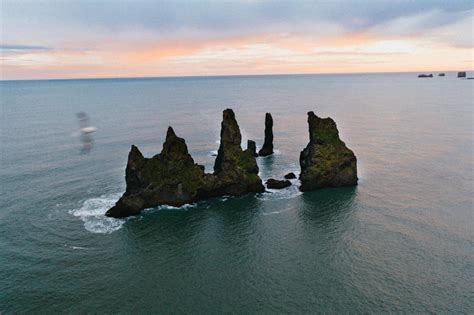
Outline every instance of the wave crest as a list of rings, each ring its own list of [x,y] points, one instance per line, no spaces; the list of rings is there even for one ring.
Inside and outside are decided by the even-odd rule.
[[[79,218],[84,222],[84,226],[87,231],[94,233],[108,234],[120,229],[126,220],[107,217],[105,216],[105,212],[112,207],[119,198],[120,198],[121,194],[112,194],[108,195],[104,195],[97,198],[92,198],[84,201],[82,207],[68,211],[72,215]]]

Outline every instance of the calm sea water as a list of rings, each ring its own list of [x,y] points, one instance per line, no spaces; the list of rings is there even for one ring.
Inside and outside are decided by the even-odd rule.
[[[419,79],[413,74],[392,74],[231,77],[0,82],[1,118],[0,258],[0,312],[119,312],[207,313],[400,312],[474,313],[473,126],[473,80],[459,80],[450,72],[445,78]],[[160,152],[166,129],[171,124],[179,136],[184,137],[196,162],[205,165],[210,172],[218,145],[222,109],[230,107],[235,111],[244,138],[263,143],[264,113],[273,113],[276,155],[258,160],[262,178],[279,177],[290,171],[299,172],[298,156],[308,141],[306,111],[313,110],[320,116],[330,116],[336,120],[342,138],[358,157],[360,184],[356,188],[330,189],[301,194],[296,185],[284,190],[235,198],[222,198],[180,208],[161,207],[145,211],[142,215],[124,220],[107,218],[103,215],[125,189],[124,172],[130,144],[136,144],[147,157]],[[98,130],[94,135],[95,145],[90,153],[81,155],[75,113],[85,110]]]

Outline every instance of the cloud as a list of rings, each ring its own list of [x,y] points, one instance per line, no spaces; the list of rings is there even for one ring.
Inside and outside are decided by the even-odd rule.
[[[270,33],[287,32],[292,34],[315,33],[329,35],[337,33],[363,32],[381,25],[390,25],[391,22],[432,11],[441,12],[427,23],[411,23],[419,30],[445,24],[456,19],[457,14],[471,10],[473,5],[471,0],[419,0],[415,1],[403,0],[374,0],[328,1],[320,0],[306,1],[302,0],[286,1],[217,1],[213,0],[189,1],[68,1],[51,2],[42,0],[32,1],[11,1],[4,2],[2,10],[3,28],[10,30],[4,34],[4,40],[12,42],[16,38],[48,42],[74,38],[84,40],[91,38],[103,39],[112,36],[119,38],[127,38],[139,34],[147,33],[149,38],[159,39],[196,37],[215,38],[230,36],[239,36],[258,33]]]
[[[445,64],[450,56],[450,66],[472,57],[473,37],[473,0],[332,0],[245,1],[191,0],[160,1],[128,0],[114,1],[110,0],[92,1],[2,0],[0,53],[3,73],[23,76],[30,71],[31,75],[91,76],[217,74],[242,73],[376,71],[375,65],[401,64],[413,67],[419,64]],[[370,69],[363,65],[374,65]]]
[[[4,45],[0,45],[0,50],[7,51],[14,51],[33,50],[51,50],[51,48],[49,47],[34,45],[10,45],[6,44]]]

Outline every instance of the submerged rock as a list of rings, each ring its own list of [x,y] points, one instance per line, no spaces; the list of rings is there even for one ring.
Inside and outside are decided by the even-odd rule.
[[[247,140],[247,150],[250,150],[256,158],[258,155],[256,149],[256,145],[255,141],[251,140]]]
[[[273,125],[273,121],[272,117],[270,113],[266,113],[265,118],[265,134],[264,143],[261,149],[259,150],[258,155],[261,156],[267,156],[273,154],[273,129],[272,131]]]
[[[296,177],[296,175],[292,172],[287,174],[283,177],[286,179],[295,179]]]
[[[254,155],[249,150],[243,151],[240,146],[241,137],[239,128],[232,110],[228,109],[224,111],[220,145],[213,174],[205,174],[203,166],[196,164],[189,153],[184,139],[177,136],[172,128],[168,128],[165,142],[161,153],[151,158],[144,158],[136,146],[132,146],[128,159],[126,170],[126,191],[113,207],[107,211],[106,215],[112,217],[124,217],[139,214],[143,209],[163,205],[179,206],[207,198],[225,195],[239,195],[251,192],[263,192],[264,188],[258,174],[258,168]]]
[[[328,187],[350,186],[357,185],[357,161],[354,154],[339,137],[338,129],[335,122],[330,118],[320,118],[312,112],[308,112],[308,117],[310,141],[306,148],[300,154],[300,160],[301,172],[300,176],[301,184],[300,191],[308,191]]]
[[[282,189],[288,187],[292,185],[290,181],[288,180],[278,180],[271,178],[266,181],[267,188],[272,189]]]

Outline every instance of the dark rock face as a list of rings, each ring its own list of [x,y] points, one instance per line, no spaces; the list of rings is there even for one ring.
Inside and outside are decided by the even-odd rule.
[[[235,119],[234,113],[230,108],[223,111],[223,120],[221,130],[221,136],[220,145],[214,167],[214,175],[212,187],[209,190],[211,194],[224,195],[239,195],[250,192],[261,192],[265,190],[258,174],[259,169],[252,151],[248,150],[243,151],[241,147],[241,135],[239,127]]]
[[[466,72],[458,72],[457,76],[458,78],[462,78],[466,77]]]
[[[193,159],[189,154],[184,139],[177,137],[172,128],[170,126],[167,132],[166,139],[161,153],[151,158],[144,158],[136,146],[132,146],[128,159],[126,170],[126,191],[116,204],[116,205],[107,211],[106,215],[114,217],[124,217],[139,214],[143,209],[164,204],[175,206],[180,206],[186,203],[199,199],[197,188],[204,184],[206,176],[202,166],[195,164]]]
[[[309,191],[328,187],[351,186],[357,185],[357,161],[353,152],[340,140],[338,130],[335,122],[330,118],[320,118],[312,112],[308,112],[308,117],[310,141],[306,148],[300,154],[300,160],[301,172],[300,176],[301,184],[300,191]]]
[[[107,211],[106,215],[112,217],[124,217],[139,214],[143,209],[163,205],[179,206],[208,198],[224,195],[239,195],[251,192],[263,192],[264,188],[258,174],[258,168],[254,155],[249,150],[243,151],[240,146],[241,137],[239,128],[232,110],[228,109],[224,111],[221,134],[221,142],[214,168],[214,174],[205,174],[204,167],[195,163],[188,151],[185,141],[176,135],[171,127],[168,128],[166,139],[161,153],[151,158],[144,158],[136,146],[132,146],[128,159],[126,170],[126,191],[114,206]]]
[[[271,178],[266,181],[267,188],[272,189],[282,189],[291,186],[291,182],[288,180],[278,180]]]
[[[251,140],[248,140],[247,143],[247,150],[250,150],[256,158],[258,155],[256,151],[256,145],[255,141]]]
[[[296,175],[292,172],[287,174],[283,177],[286,179],[295,179],[296,177]]]
[[[434,76],[431,74],[422,74],[418,75],[418,78],[431,78]]]
[[[266,113],[265,118],[265,134],[264,143],[261,149],[259,150],[258,155],[261,156],[267,156],[273,154],[273,129],[272,131],[273,125],[273,121],[272,117],[270,113]]]

